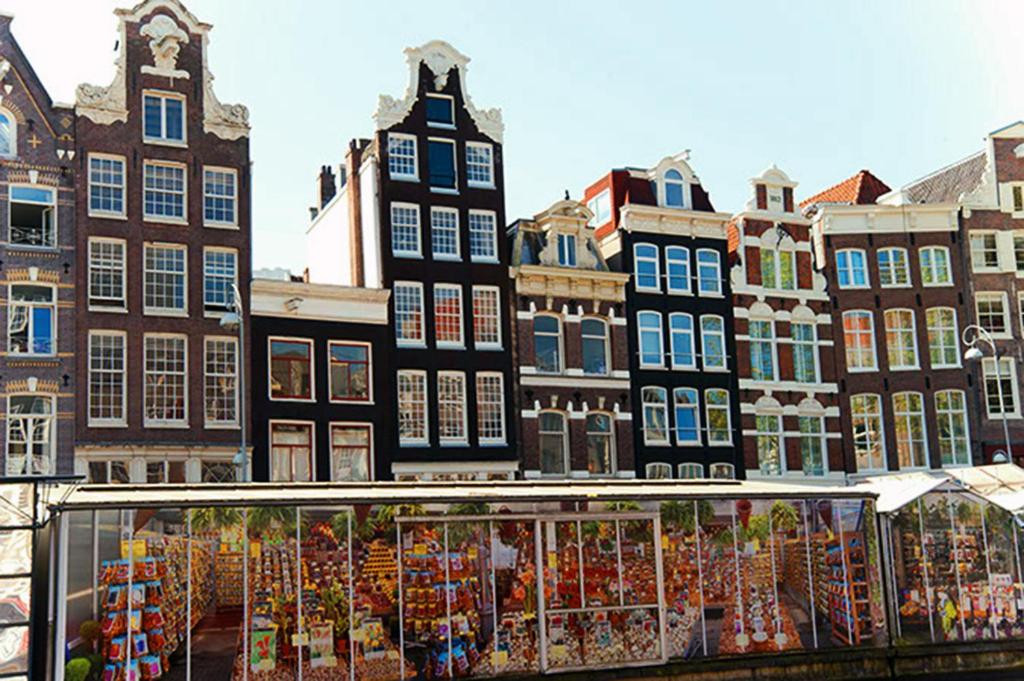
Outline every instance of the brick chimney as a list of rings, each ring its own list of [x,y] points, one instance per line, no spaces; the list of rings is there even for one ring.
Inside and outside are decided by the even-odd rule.
[[[362,229],[360,171],[363,150],[365,145],[363,140],[351,140],[345,161],[346,195],[350,228],[349,233],[349,254],[351,266],[351,285],[361,287],[365,285],[365,277],[363,261],[363,238]]]
[[[335,195],[337,190],[336,185],[336,178],[330,166],[325,165],[321,167],[317,180],[316,195],[317,208],[322,209]]]

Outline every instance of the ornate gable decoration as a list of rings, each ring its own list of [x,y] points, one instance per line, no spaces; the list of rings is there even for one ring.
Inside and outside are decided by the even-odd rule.
[[[419,78],[419,67],[421,63],[427,66],[434,75],[434,86],[437,91],[446,87],[449,73],[454,68],[458,68],[461,94],[466,109],[480,131],[498,143],[502,142],[504,127],[500,108],[476,109],[466,89],[466,75],[470,58],[461,53],[445,41],[433,40],[418,48],[406,48],[405,53],[410,72],[410,79],[404,97],[400,100],[387,95],[380,95],[374,118],[378,129],[387,129],[403,121],[408,115],[416,101]]]
[[[180,43],[190,43],[189,35],[179,27],[177,23],[170,17],[164,14],[157,14],[140,29],[140,35],[150,38],[149,46],[154,58],[154,66],[143,65],[141,70],[144,73],[173,78],[190,78],[187,71],[177,69],[177,61],[180,50]]]

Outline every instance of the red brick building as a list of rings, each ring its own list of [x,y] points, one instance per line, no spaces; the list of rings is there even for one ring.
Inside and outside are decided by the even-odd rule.
[[[810,221],[804,218],[793,200],[796,183],[774,165],[750,181],[753,193],[744,211],[735,216],[729,228],[732,288],[736,331],[742,438],[747,477],[796,477],[821,480],[842,479],[845,468],[841,449],[837,389],[832,351],[833,335],[825,278],[813,268]]]
[[[241,358],[236,335],[221,328],[219,320],[232,304],[231,285],[250,281],[250,178],[247,110],[243,106],[222,104],[214,94],[206,50],[211,26],[198,20],[176,0],[147,0],[128,10],[118,10],[120,52],[113,81],[106,87],[83,85],[78,88],[76,106],[78,136],[75,159],[78,197],[76,280],[78,311],[76,383],[78,387],[76,471],[94,481],[202,481],[234,478],[232,460],[239,447],[241,409],[237,379]]]
[[[515,277],[514,308],[510,312],[515,328],[515,353],[519,378],[518,393],[521,464],[524,477],[635,477],[627,329],[624,307],[628,274],[609,271],[588,223],[594,216],[583,204],[567,199],[556,203],[530,220],[519,220],[510,227],[511,267]]]

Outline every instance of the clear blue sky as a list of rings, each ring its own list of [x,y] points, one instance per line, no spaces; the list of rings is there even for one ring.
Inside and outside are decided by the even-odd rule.
[[[685,148],[692,149],[692,164],[719,211],[741,210],[750,188],[746,181],[774,161],[800,183],[796,195],[803,197],[867,167],[894,187],[977,150],[985,133],[1024,117],[1024,52],[1021,48],[1024,2],[1015,1],[701,2],[506,0],[469,1],[191,0],[185,5],[202,20],[212,23],[210,58],[220,100],[245,103],[251,110],[254,175],[254,262],[257,267],[284,266],[299,272],[305,264],[303,236],[318,166],[341,161],[348,138],[370,136],[378,93],[401,96],[408,78],[402,48],[441,37],[472,58],[468,84],[476,105],[504,109],[507,203],[509,219],[539,212],[569,189],[574,196],[611,166],[646,166]],[[103,0],[0,0],[3,9],[15,13],[14,32],[56,101],[71,101],[77,82],[109,83],[117,27],[111,9],[133,3]]]

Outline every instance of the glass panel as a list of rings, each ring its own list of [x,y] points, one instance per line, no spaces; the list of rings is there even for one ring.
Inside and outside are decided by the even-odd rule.
[[[32,532],[28,530],[10,530],[0,532],[0,575],[28,574],[31,570],[32,542]]]

